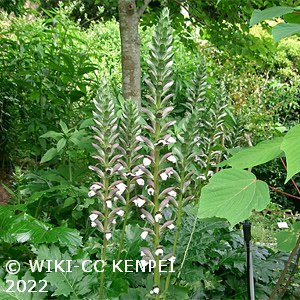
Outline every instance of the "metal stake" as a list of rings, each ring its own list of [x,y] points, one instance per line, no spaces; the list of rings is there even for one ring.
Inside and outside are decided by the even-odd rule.
[[[252,251],[251,236],[251,224],[247,219],[243,224],[243,229],[245,246],[246,250],[247,270],[247,278],[248,298],[250,300],[255,300],[254,280],[253,271]]]

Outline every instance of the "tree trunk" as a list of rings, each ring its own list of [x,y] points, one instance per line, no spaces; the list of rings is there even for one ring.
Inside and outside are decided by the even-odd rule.
[[[132,98],[136,100],[140,105],[141,97],[141,75],[140,52],[140,38],[139,34],[138,29],[140,14],[136,6],[135,0],[118,0],[119,16],[119,22],[121,41],[122,72],[122,82],[123,96],[125,99]]]

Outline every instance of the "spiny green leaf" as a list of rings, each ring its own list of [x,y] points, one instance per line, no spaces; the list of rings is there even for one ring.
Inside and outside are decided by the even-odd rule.
[[[281,145],[281,149],[285,152],[287,163],[287,175],[285,183],[300,171],[300,125],[297,125],[291,129],[285,136]]]
[[[268,162],[279,156],[283,152],[280,148],[283,138],[280,137],[270,141],[264,141],[257,144],[256,146],[241,150],[235,154],[230,158],[219,165],[221,166],[228,165],[234,168],[240,168],[242,169],[249,168]]]
[[[216,217],[225,218],[229,221],[232,226],[248,218],[253,210],[261,211],[267,206],[270,201],[269,190],[267,184],[264,182],[257,180],[254,174],[243,170],[233,169],[225,169],[213,176],[210,180],[207,186],[204,187],[201,195],[198,216],[200,218]]]

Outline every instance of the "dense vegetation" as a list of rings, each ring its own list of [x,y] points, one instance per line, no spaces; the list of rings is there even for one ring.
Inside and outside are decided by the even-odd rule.
[[[284,144],[288,137],[299,134],[299,64],[300,42],[296,36],[285,39],[276,44],[265,23],[249,29],[239,24],[236,17],[229,18],[228,9],[237,9],[220,0],[219,12],[227,8],[227,14],[217,13],[217,25],[227,18],[227,23],[217,32],[210,27],[213,18],[197,23],[203,10],[210,11],[214,5],[197,7],[190,1],[191,22],[180,14],[179,5],[170,5],[171,17],[165,8],[162,13],[160,0],[154,2],[140,24],[142,67],[142,110],[134,102],[122,97],[119,29],[114,8],[108,10],[106,1],[98,21],[92,20],[92,10],[80,20],[78,7],[60,7],[40,13],[34,10],[24,15],[22,10],[1,12],[0,50],[2,55],[0,66],[0,177],[2,201],[0,208],[0,299],[100,299],[154,299],[224,299],[247,299],[245,255],[241,230],[230,217],[216,218],[203,211],[210,218],[200,219],[202,212],[198,207],[200,196],[203,204],[211,186],[224,171],[220,162],[226,160],[230,167],[244,160],[244,168],[252,168],[254,174],[269,185],[272,203],[252,215],[254,247],[253,253],[256,299],[268,299],[299,237],[299,170],[293,173],[293,179],[285,183],[286,174],[285,155],[290,173],[290,148]],[[162,247],[166,260],[176,257],[174,274],[170,272],[160,274],[156,267],[153,273],[113,273],[111,263],[113,259],[141,260],[141,255],[158,258]],[[72,260],[73,267],[84,260],[103,260],[108,262],[104,273],[87,272],[75,268],[72,273],[52,272],[29,272],[28,261],[35,259]],[[47,280],[47,293],[6,293],[5,281]],[[263,146],[239,154],[238,147],[248,147],[273,138],[284,146],[272,156]],[[283,299],[299,299],[299,268],[295,259],[292,279]],[[19,274],[9,275],[4,266],[11,259],[23,262]],[[279,230],[275,222],[287,220],[292,234]],[[245,5],[242,10],[244,19],[248,20],[254,7]],[[265,161],[253,162],[249,157],[260,157],[261,150],[267,152]],[[48,1],[42,1],[44,6],[50,8]],[[283,4],[279,1],[266,6]]]

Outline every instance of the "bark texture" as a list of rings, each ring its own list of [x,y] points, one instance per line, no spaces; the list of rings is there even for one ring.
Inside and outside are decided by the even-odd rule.
[[[141,75],[140,52],[140,38],[138,30],[139,21],[140,17],[140,13],[137,9],[136,5],[135,0],[118,0],[119,16],[119,21],[121,41],[122,72],[122,81],[123,95],[125,99],[131,98],[135,99],[139,104],[141,100]]]

